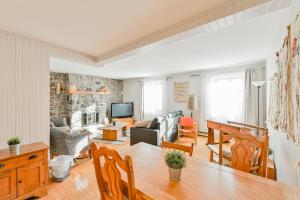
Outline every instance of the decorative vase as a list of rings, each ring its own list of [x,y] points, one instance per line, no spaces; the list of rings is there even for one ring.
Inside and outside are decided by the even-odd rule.
[[[182,169],[178,169],[170,168],[169,166],[169,176],[170,180],[179,181],[181,177],[181,175]]]
[[[9,145],[10,152],[13,153],[19,154],[20,150],[20,144],[16,144],[14,145]]]

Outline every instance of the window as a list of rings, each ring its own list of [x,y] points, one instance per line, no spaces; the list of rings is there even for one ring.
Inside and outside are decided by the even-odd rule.
[[[223,120],[230,120],[234,121],[243,122],[244,116],[243,117],[244,109],[244,73],[240,72],[233,73],[215,74],[209,76],[207,80],[207,102],[208,108],[207,113],[208,117],[212,119]]]
[[[144,84],[144,89],[143,93],[144,93],[143,97],[144,101],[144,118],[147,119],[153,119],[155,116],[163,114],[163,87],[164,81],[162,80],[153,80],[149,81],[145,81]]]

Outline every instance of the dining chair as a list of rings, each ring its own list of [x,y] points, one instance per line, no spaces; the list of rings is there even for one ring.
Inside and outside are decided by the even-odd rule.
[[[184,145],[176,143],[172,143],[164,141],[164,138],[162,138],[161,147],[164,148],[173,149],[184,152],[189,154],[189,156],[192,156],[193,153],[194,143],[191,143],[191,146]]]
[[[219,148],[216,148],[216,145],[208,145],[210,149],[210,161],[215,161],[212,156],[217,153],[219,156],[218,160],[220,161],[219,164],[223,164],[223,159],[229,160],[229,164],[232,168],[246,172],[259,175],[265,177],[266,173],[267,155],[268,143],[269,139],[268,135],[264,136],[256,136],[252,134],[248,131],[243,130],[239,132],[232,132],[224,134],[221,130],[220,136],[221,138],[219,145]],[[230,140],[233,139],[233,144],[226,150],[224,149],[221,141]]]
[[[224,158],[226,161],[226,165],[228,165],[228,161],[232,160],[231,159],[231,152],[230,147],[228,142],[232,137],[227,132],[223,132],[223,130],[220,130],[219,133],[219,142],[214,144],[209,144],[208,147],[210,150],[210,154],[209,158],[210,162],[213,162],[221,165],[225,164],[223,162]],[[226,143],[226,145],[223,144]]]
[[[130,156],[126,155],[124,159],[122,159],[116,150],[103,146],[101,146],[98,150],[94,142],[90,144],[90,145],[93,158],[97,181],[101,196],[101,200],[123,200],[124,196],[131,200],[137,200],[137,193],[135,187],[134,174],[133,169],[132,160]],[[124,171],[127,176],[127,181],[122,180],[120,169]]]
[[[197,134],[198,130],[197,126],[197,122],[194,122],[192,118],[193,117],[180,117],[178,127],[178,141],[179,141],[181,136],[189,137],[194,139],[195,145],[197,145]]]

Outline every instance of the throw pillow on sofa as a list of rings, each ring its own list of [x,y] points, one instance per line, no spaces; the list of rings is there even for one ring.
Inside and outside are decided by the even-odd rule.
[[[151,123],[149,128],[152,129],[156,129],[157,127],[158,122],[158,118],[154,118]]]
[[[139,121],[135,123],[135,127],[140,128],[148,128],[148,125],[150,127],[152,121],[150,120],[146,120],[142,121]]]

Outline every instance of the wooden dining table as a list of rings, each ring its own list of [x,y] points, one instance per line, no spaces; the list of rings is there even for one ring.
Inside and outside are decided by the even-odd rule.
[[[229,200],[257,199],[261,200],[265,199],[272,200],[293,200],[300,199],[300,193],[297,188],[254,175],[212,163],[202,161],[192,157],[187,157],[187,166],[182,171],[182,176],[180,181],[173,181],[169,180],[168,168],[164,161],[164,157],[166,150],[161,148],[144,143],[139,143],[130,147],[124,149],[119,153],[123,156],[128,155],[132,156],[135,182],[136,188],[144,196],[149,199],[166,200],[199,200],[203,199],[207,200],[212,199],[216,200],[220,199]]]

